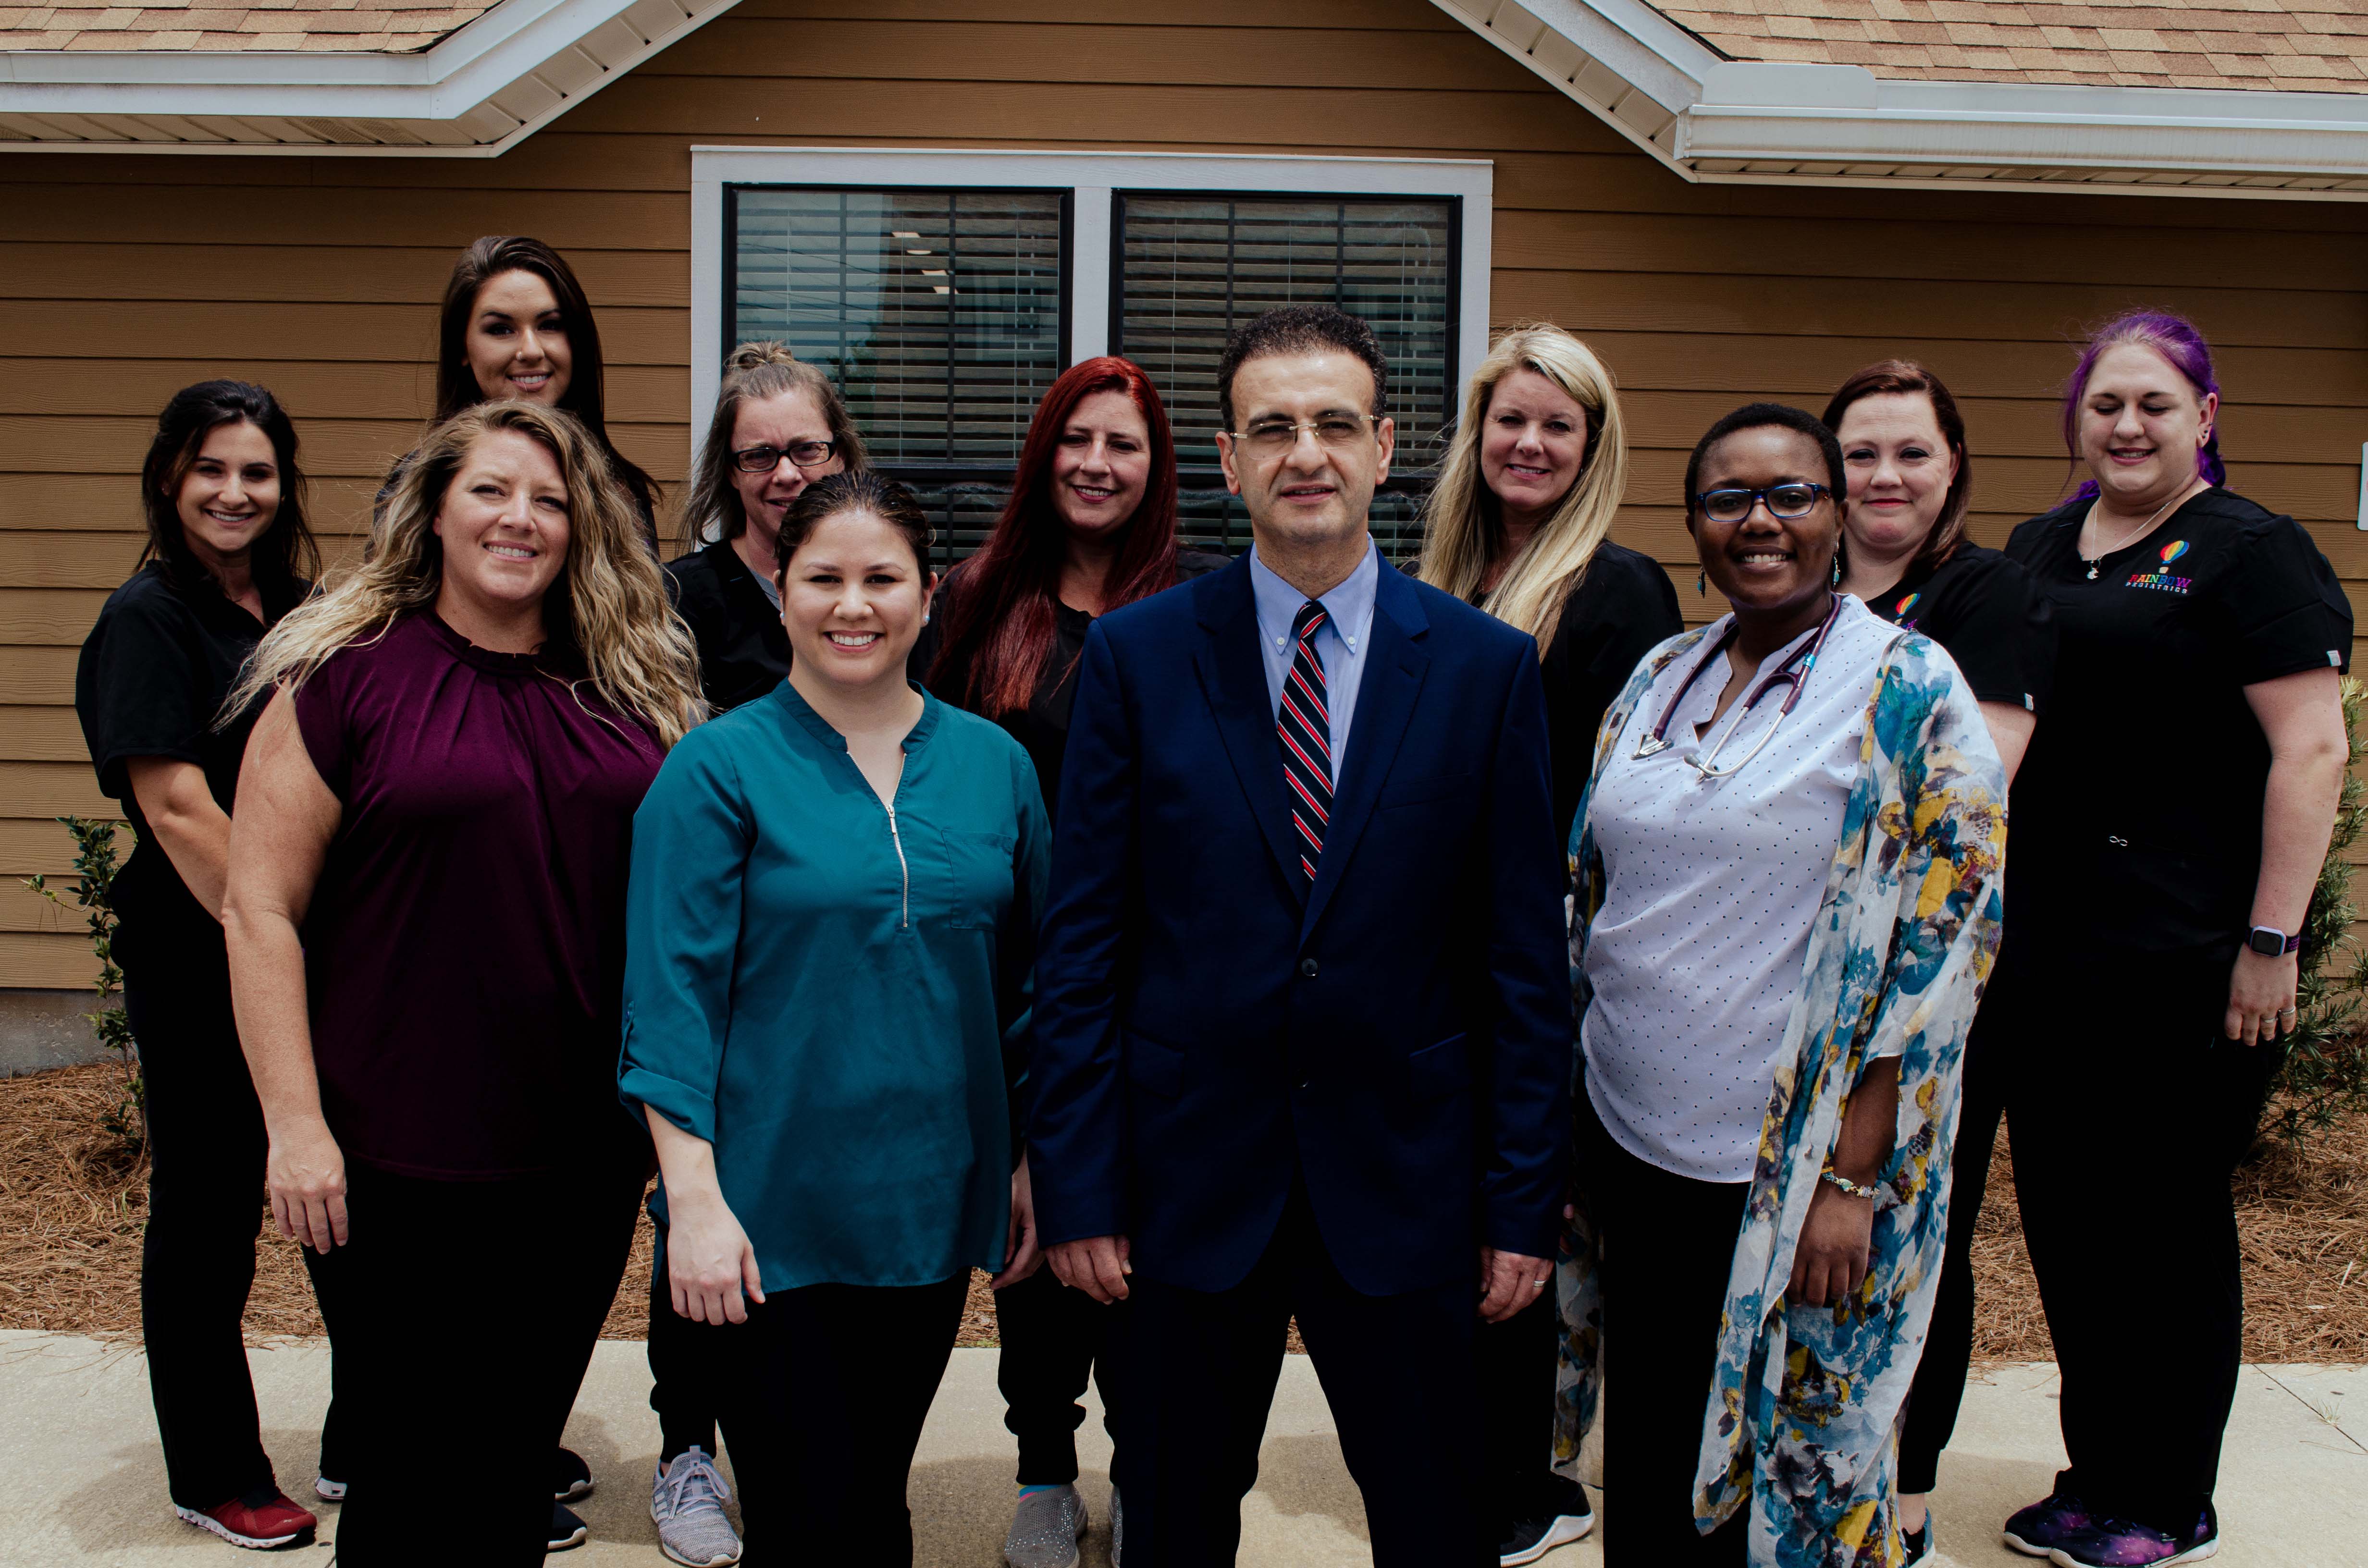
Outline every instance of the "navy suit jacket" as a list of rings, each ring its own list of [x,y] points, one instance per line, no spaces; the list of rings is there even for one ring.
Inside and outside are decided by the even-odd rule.
[[[1064,762],[1033,1021],[1030,1170],[1043,1241],[1127,1233],[1138,1274],[1192,1290],[1224,1290],[1243,1281],[1273,1236],[1295,1178],[1302,1179],[1326,1250],[1348,1282],[1363,1294],[1395,1294],[1474,1278],[1479,1244],[1551,1257],[1565,1198],[1574,1047],[1564,919],[1565,858],[1554,836],[1546,720],[1535,642],[1479,611],[1382,565],[1361,686],[1315,882],[1303,892],[1247,559],[1100,619],[1086,642]]]

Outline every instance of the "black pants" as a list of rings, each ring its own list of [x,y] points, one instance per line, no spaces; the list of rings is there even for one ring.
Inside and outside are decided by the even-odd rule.
[[[2021,963],[1991,994],[2045,1074],[2022,1074],[2009,1096],[2008,1115],[2023,1228],[2062,1374],[2059,1416],[2070,1466],[2056,1486],[2101,1512],[2181,1533],[2211,1505],[2223,1435],[2239,1372],[2242,1312],[2241,1267],[2229,1178],[2253,1140],[2277,1051],[2229,1041],[2220,1033],[2234,947],[2207,952],[2085,952],[2074,962]]]
[[[1116,1434],[1120,1395],[1115,1358],[1109,1351],[1125,1303],[1104,1306],[1082,1291],[1064,1287],[1049,1267],[995,1293],[999,1338],[998,1387],[1008,1407],[1004,1423],[1019,1442],[1018,1484],[1025,1486],[1073,1483],[1079,1473],[1075,1437],[1087,1413],[1077,1402],[1091,1377],[1101,1392],[1105,1430]]]
[[[723,1374],[715,1367],[714,1338],[698,1332],[701,1326],[673,1311],[664,1223],[659,1221],[652,1275],[646,1352],[654,1383],[648,1401],[660,1418],[662,1461],[667,1463],[694,1445],[712,1457],[717,1455],[716,1415]]]
[[[1998,1021],[2004,1014],[1986,1002],[1968,1038],[1962,1079],[1960,1121],[1952,1151],[1950,1203],[1943,1261],[1924,1349],[1908,1398],[1900,1441],[1896,1486],[1901,1494],[1921,1494],[1934,1490],[1940,1456],[1952,1436],[1970,1368],[1975,1319],[1975,1292],[1971,1269],[1972,1243],[1986,1195],[1990,1163],[2009,1086],[2018,1074],[2019,1041]],[[2004,956],[1993,975],[2002,980],[2006,974]]]
[[[687,1324],[693,1335],[714,1343],[717,1366],[728,1371],[717,1411],[736,1478],[745,1529],[742,1568],[776,1568],[790,1563],[911,1564],[913,1550],[906,1491],[914,1452],[958,1332],[968,1284],[967,1273],[918,1288],[817,1285],[772,1292],[763,1303],[750,1303],[745,1324]]]
[[[146,971],[127,980],[125,1001],[144,1080],[151,1172],[141,1283],[143,1335],[154,1401],[173,1502],[204,1510],[274,1483],[273,1467],[260,1442],[257,1410],[241,1327],[256,1269],[256,1244],[265,1210],[264,1173],[267,1142],[263,1119],[233,1020],[226,971],[194,965],[184,971]]]
[[[1236,1560],[1242,1499],[1257,1481],[1259,1449],[1293,1314],[1334,1414],[1344,1460],[1363,1494],[1376,1568],[1494,1568],[1496,1541],[1486,1539],[1478,1501],[1478,1420],[1472,1347],[1478,1300],[1472,1275],[1435,1289],[1378,1298],[1357,1293],[1335,1268],[1303,1196],[1295,1194],[1266,1253],[1242,1283],[1224,1292],[1201,1292],[1133,1276],[1121,1345],[1124,1389],[1114,1478],[1126,1501],[1128,1568],[1219,1568]]]
[[[1501,1323],[1479,1324],[1475,1343],[1483,1427],[1482,1504],[1492,1539],[1502,1542],[1520,1522],[1587,1512],[1583,1488],[1551,1469],[1558,1365],[1558,1323],[1550,1286],[1515,1316]]]
[[[349,1241],[327,1254],[305,1253],[341,1371],[339,1397],[349,1407],[341,1456],[348,1490],[336,1532],[339,1563],[349,1568],[450,1560],[455,1539],[466,1539],[470,1562],[490,1568],[542,1561],[552,1510],[549,1464],[626,1265],[643,1176],[640,1166],[612,1160],[595,1168],[490,1182],[429,1182],[348,1165]],[[491,1466],[465,1465],[471,1452],[495,1456]]]
[[[1604,1483],[1607,1515],[1603,1539],[1606,1568],[1736,1568],[1747,1561],[1748,1506],[1705,1538],[1693,1526],[1692,1491],[1735,1244],[1748,1185],[1702,1183],[1663,1171],[1621,1148],[1603,1128],[1581,1087],[1578,1108],[1580,1179],[1606,1252],[1604,1324],[1605,1396]]]

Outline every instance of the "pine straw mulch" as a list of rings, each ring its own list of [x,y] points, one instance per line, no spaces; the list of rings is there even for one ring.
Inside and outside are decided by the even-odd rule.
[[[67,1068],[0,1082],[0,1329],[36,1329],[136,1341],[139,1330],[139,1257],[147,1169],[98,1128],[99,1115],[113,1103],[111,1068]],[[2305,1159],[2272,1145],[2237,1174],[2237,1211],[2246,1264],[2246,1358],[2271,1362],[2368,1362],[2368,1117],[2357,1117],[2317,1140]],[[2008,1145],[2000,1135],[1974,1256],[1979,1284],[1975,1357],[1992,1363],[2053,1358],[2020,1230]],[[318,1335],[321,1325],[297,1248],[272,1230],[266,1217],[245,1325],[251,1339]],[[610,1338],[639,1339],[644,1332],[653,1235],[643,1215],[628,1272],[603,1332]],[[973,1278],[958,1344],[995,1344],[994,1307],[983,1276]]]

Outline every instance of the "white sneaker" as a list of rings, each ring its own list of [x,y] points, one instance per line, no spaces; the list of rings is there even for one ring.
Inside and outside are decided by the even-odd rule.
[[[650,1516],[658,1528],[661,1549],[667,1558],[689,1568],[718,1568],[739,1562],[743,1546],[723,1508],[731,1496],[729,1487],[701,1447],[693,1445],[668,1465],[660,1464],[654,1476]]]

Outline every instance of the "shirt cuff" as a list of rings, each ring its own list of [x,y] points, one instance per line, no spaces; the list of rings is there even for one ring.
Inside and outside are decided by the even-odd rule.
[[[629,1106],[638,1104],[658,1113],[680,1130],[711,1144],[715,1141],[715,1109],[712,1095],[637,1065],[627,1064],[620,1074],[620,1096]]]

